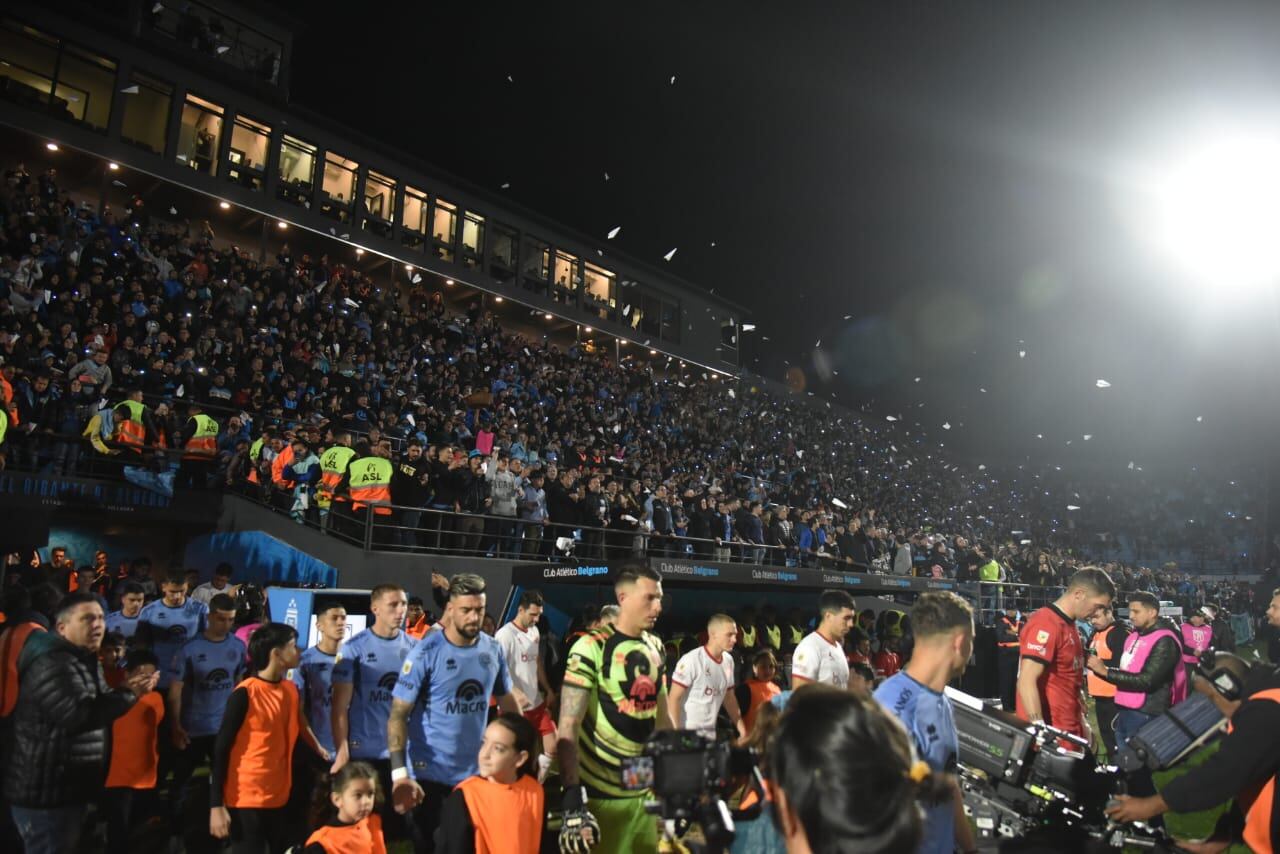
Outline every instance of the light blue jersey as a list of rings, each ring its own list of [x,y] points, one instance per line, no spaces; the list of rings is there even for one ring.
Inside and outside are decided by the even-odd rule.
[[[913,738],[917,754],[935,772],[955,773],[959,748],[950,699],[943,694],[935,692],[915,680],[904,670],[885,680],[874,693],[875,699],[887,710],[898,718]],[[925,807],[926,820],[925,831],[918,851],[924,854],[951,854],[955,847],[954,805],[949,801]]]
[[[132,639],[136,634],[141,615],[141,609],[139,614],[133,617],[126,617],[121,610],[109,613],[106,619],[106,631],[111,632],[118,632],[127,639]]]
[[[191,738],[217,735],[221,723],[224,710],[234,688],[246,673],[246,650],[243,643],[232,634],[217,643],[201,635],[184,644],[175,656],[169,674],[170,681],[181,681],[183,690],[181,724]]]
[[[335,658],[332,676],[332,684],[352,684],[353,691],[348,713],[348,744],[351,759],[389,759],[386,741],[392,694],[403,664],[415,642],[407,633],[400,631],[391,639],[381,638],[369,628],[360,632],[343,645]]]
[[[394,692],[395,699],[414,704],[415,714],[409,734],[407,757],[416,779],[454,785],[478,772],[478,754],[487,722],[490,697],[507,695],[512,689],[503,650],[494,639],[482,633],[471,647],[458,647],[448,641],[445,630],[429,632],[416,647],[405,662]]]
[[[189,599],[175,609],[164,605],[163,600],[156,600],[144,606],[139,616],[139,624],[135,636],[139,641],[149,644],[159,663],[161,689],[167,688],[172,667],[176,655],[184,643],[200,634],[206,628],[208,608],[202,603]]]
[[[307,648],[301,655],[300,663],[292,672],[292,678],[299,691],[303,709],[319,743],[330,753],[334,753],[331,719],[332,680],[337,656],[324,653],[316,646]]]

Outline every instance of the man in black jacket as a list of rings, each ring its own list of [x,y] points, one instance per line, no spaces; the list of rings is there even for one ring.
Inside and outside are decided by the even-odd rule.
[[[1184,671],[1181,664],[1182,646],[1180,636],[1167,621],[1160,619],[1159,602],[1152,593],[1139,592],[1131,594],[1129,605],[1133,631],[1126,640],[1119,667],[1108,667],[1095,653],[1089,656],[1087,668],[1117,688],[1116,702],[1115,740],[1118,747],[1123,747],[1141,726],[1169,709],[1179,688],[1185,697]],[[1130,793],[1140,798],[1156,794],[1150,770],[1144,768],[1129,775]],[[1144,696],[1137,706],[1130,699],[1135,694]]]
[[[423,456],[421,443],[417,438],[409,440],[406,453],[395,465],[390,486],[392,503],[397,506],[397,538],[400,545],[415,548],[419,546],[419,528],[424,507],[431,491],[428,486],[430,461]]]
[[[92,594],[72,593],[61,601],[53,616],[54,632],[35,633],[29,637],[18,660],[20,691],[7,734],[4,795],[28,851],[76,851],[79,832],[88,804],[97,798],[105,781],[108,762],[108,734],[113,721],[128,711],[138,697],[155,687],[159,674],[136,674],[117,690],[107,688],[96,655],[105,634],[105,614]]]

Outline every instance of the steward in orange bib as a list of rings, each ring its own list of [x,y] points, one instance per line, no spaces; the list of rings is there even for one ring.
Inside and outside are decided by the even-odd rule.
[[[1210,759],[1165,784],[1161,793],[1143,799],[1119,795],[1117,804],[1107,809],[1108,816],[1124,822],[1145,820],[1168,811],[1187,813],[1209,809],[1235,797],[1233,805],[1222,815],[1204,850],[1225,850],[1230,843],[1243,843],[1256,854],[1273,854],[1280,836],[1280,801],[1276,797],[1277,775],[1280,771],[1280,672],[1267,664],[1250,665],[1232,654],[1218,652],[1212,682],[1196,675],[1194,689],[1208,695],[1230,719],[1229,732]],[[1236,687],[1243,686],[1244,702],[1234,701],[1214,688],[1225,671],[1231,673]],[[1274,598],[1268,617],[1274,612],[1280,617],[1280,606]]]
[[[486,727],[478,758],[479,774],[462,781],[444,803],[435,849],[440,854],[536,854],[540,850],[544,811],[544,792],[536,779],[538,733],[532,724],[519,714],[503,713]]]
[[[1012,711],[1016,702],[1016,686],[1019,655],[1020,634],[1024,623],[1015,605],[1007,602],[1005,611],[996,622],[998,657],[998,687],[1003,709]]]
[[[201,405],[193,401],[188,408],[188,420],[179,438],[183,449],[176,485],[199,489],[207,488],[215,467],[219,426],[216,420],[204,414]]]
[[[142,392],[140,388],[134,388],[127,393],[127,398],[114,407],[116,442],[141,457],[148,444],[148,436],[153,438],[159,434],[152,421],[150,410],[142,402]]]
[[[335,495],[336,490],[347,470],[349,464],[356,454],[351,445],[351,435],[345,431],[335,435],[335,444],[324,451],[320,456],[321,472],[321,480],[317,490],[317,504],[322,514],[328,513],[334,500],[345,503],[348,499],[344,496],[340,497]]]
[[[293,747],[300,735],[308,746],[328,762],[331,757],[317,741],[303,713],[296,685],[284,675],[300,663],[296,629],[280,623],[266,623],[254,631],[249,640],[249,656],[256,675],[243,680],[230,695],[215,743],[211,768],[209,833],[219,839],[233,838],[235,850],[284,851],[291,842],[290,827],[282,810],[290,796]]]
[[[1108,761],[1114,765],[1117,751],[1114,723],[1117,713],[1115,701],[1116,686],[1091,671],[1086,671],[1088,695],[1093,698],[1100,736],[1107,751]],[[1115,623],[1113,610],[1109,607],[1100,610],[1089,620],[1094,631],[1089,641],[1088,652],[1095,655],[1108,667],[1110,661],[1120,662],[1128,632],[1123,626]]]
[[[392,521],[391,484],[394,468],[390,460],[390,440],[382,439],[372,448],[371,455],[352,460],[348,465],[346,473],[338,486],[335,496],[345,494],[349,496],[353,516],[362,536],[370,509],[380,524],[387,525]],[[384,529],[374,532],[375,541],[389,540],[396,533],[394,529]]]

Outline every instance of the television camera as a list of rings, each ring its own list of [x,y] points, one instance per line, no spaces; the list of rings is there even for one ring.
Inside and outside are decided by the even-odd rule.
[[[705,842],[704,851],[710,854],[727,850],[735,838],[735,820],[753,820],[759,817],[764,799],[764,784],[754,751],[732,747],[728,742],[714,742],[691,730],[656,731],[646,743],[643,755],[623,762],[623,780],[626,788],[634,790],[651,789],[655,800],[646,804],[646,809],[664,819],[665,834],[670,841],[680,836],[694,821],[700,826]],[[745,809],[731,810],[725,801],[745,778],[747,787],[756,794],[756,804]]]
[[[1124,792],[1124,773],[1115,767],[1099,766],[1085,739],[1044,724],[1031,724],[967,694],[947,688],[947,695],[952,699],[959,744],[958,773],[966,811],[975,823],[981,847],[1006,851],[1102,851],[1132,848],[1159,851],[1175,851],[1162,833],[1140,824],[1116,825],[1103,813],[1110,799]]]

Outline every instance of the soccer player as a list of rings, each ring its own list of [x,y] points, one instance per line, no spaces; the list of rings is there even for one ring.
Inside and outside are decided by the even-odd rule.
[[[807,682],[820,682],[842,689],[847,689],[849,684],[849,664],[843,648],[844,639],[854,625],[854,600],[846,591],[826,590],[819,597],[819,622],[817,628],[803,638],[794,651],[792,665],[792,688],[798,687]]]
[[[526,717],[537,728],[544,749],[537,758],[538,782],[544,782],[555,753],[555,747],[558,736],[555,725],[547,707],[555,695],[548,682],[541,654],[539,630],[537,624],[543,612],[544,601],[540,592],[529,590],[522,593],[515,618],[497,631],[495,638],[502,649],[513,684],[513,692]]]
[[[118,632],[128,640],[132,640],[137,631],[141,612],[145,601],[145,590],[139,583],[132,581],[126,581],[121,586],[121,592],[119,598],[121,609],[110,613],[106,619],[107,632]]]
[[[948,592],[924,592],[917,600],[910,613],[916,642],[906,668],[887,678],[873,694],[885,710],[900,720],[914,741],[917,753],[936,774],[951,774],[958,758],[959,745],[951,704],[944,691],[947,684],[961,675],[973,651],[974,626],[971,606],[955,594]],[[972,829],[966,817],[958,783],[950,780],[951,797],[926,807],[924,835],[917,850],[929,854],[977,850]]]
[[[615,590],[619,611],[615,623],[594,629],[575,642],[569,654],[561,695],[558,754],[564,791],[564,819],[560,842],[562,850],[582,850],[571,846],[598,845],[600,851],[615,854],[657,851],[658,838],[656,820],[643,809],[648,792],[625,789],[622,777],[622,762],[640,755],[647,739],[657,729],[671,729],[666,698],[665,662],[661,640],[650,632],[662,610],[661,574],[646,566],[625,566],[616,577]]]
[[[378,769],[383,792],[392,792],[389,756],[386,740],[393,690],[414,641],[402,629],[407,607],[407,593],[396,584],[382,584],[371,590],[371,610],[374,617],[373,625],[360,632],[342,646],[335,658],[332,676],[331,732],[336,751],[330,774],[336,774],[351,758],[366,761]],[[383,831],[388,839],[400,839],[406,836],[406,823],[395,810],[389,797],[382,807]]]
[[[407,657],[394,691],[386,738],[391,754],[392,800],[398,813],[414,810],[418,852],[435,852],[434,837],[445,801],[458,783],[478,773],[478,757],[487,724],[490,696],[495,697],[501,711],[520,714],[504,656],[498,642],[480,631],[485,612],[485,582],[478,575],[458,574],[451,579],[443,630],[429,632]],[[409,717],[420,710],[412,724]]]
[[[228,594],[218,594],[210,600],[206,628],[202,634],[185,643],[175,656],[170,668],[167,694],[169,730],[173,746],[176,750],[173,767],[173,781],[170,789],[172,831],[179,835],[183,829],[185,790],[196,768],[212,757],[214,743],[230,695],[244,674],[247,651],[243,643],[232,634],[236,613],[236,603]]]
[[[150,647],[160,663],[160,690],[166,693],[171,677],[174,658],[182,645],[205,630],[208,611],[205,605],[188,599],[185,573],[179,568],[168,573],[161,586],[162,598],[145,605],[140,612],[135,639],[138,644]]]
[[[1090,620],[1099,609],[1110,607],[1116,592],[1114,584],[1105,571],[1092,567],[1079,570],[1071,577],[1063,594],[1054,602],[1032,613],[1022,631],[1020,650],[1020,667],[1017,686],[1017,715],[1025,720],[1046,723],[1064,731],[1088,738],[1089,734],[1083,697],[1085,662],[1083,643],[1075,624],[1076,620]]]
[[[302,652],[299,666],[293,669],[291,678],[298,687],[304,713],[310,722],[320,744],[331,754],[336,753],[332,735],[332,679],[338,652],[345,637],[347,616],[344,606],[335,603],[324,605],[316,615],[319,638],[316,644]]]
[[[734,660],[731,654],[737,640],[738,628],[733,618],[725,614],[715,614],[707,622],[707,644],[691,651],[680,658],[673,671],[668,699],[669,714],[673,727],[691,729],[714,742],[716,735],[716,722],[722,704],[742,739],[748,733],[734,692]]]

